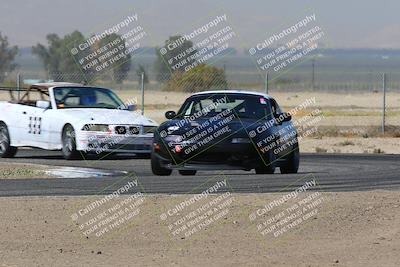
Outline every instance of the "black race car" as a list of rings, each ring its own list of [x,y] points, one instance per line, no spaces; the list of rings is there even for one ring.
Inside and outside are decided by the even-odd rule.
[[[219,170],[226,169],[255,170],[257,174],[273,174],[276,167],[280,168],[281,173],[297,173],[299,165],[299,149],[297,137],[297,132],[292,123],[290,114],[282,112],[277,103],[272,97],[261,93],[230,90],[210,91],[198,93],[191,96],[186,100],[178,112],[170,111],[166,112],[167,121],[161,124],[155,132],[154,137],[151,160],[152,171],[156,175],[170,175],[173,169],[177,169],[183,175],[195,175],[197,170]]]

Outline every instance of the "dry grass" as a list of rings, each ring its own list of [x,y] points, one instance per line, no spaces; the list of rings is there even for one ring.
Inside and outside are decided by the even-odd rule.
[[[324,148],[318,147],[316,147],[315,150],[316,153],[324,153],[328,152],[328,150]]]
[[[300,148],[301,152],[305,152],[312,153],[316,152],[321,153],[365,153],[372,154],[377,153],[400,154],[400,143],[398,138],[385,137],[373,138],[353,137],[349,138],[337,137],[324,137],[320,138],[304,138],[300,140]]]
[[[337,144],[339,146],[350,146],[348,145],[354,146],[355,145],[352,141],[348,140],[344,140],[346,141],[343,141]]]
[[[40,178],[50,178],[50,176],[46,174],[45,170],[47,169],[45,167],[28,164],[9,163],[1,162],[0,163],[0,179],[17,179]]]

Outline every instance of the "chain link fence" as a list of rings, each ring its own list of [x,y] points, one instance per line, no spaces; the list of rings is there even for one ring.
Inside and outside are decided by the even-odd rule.
[[[289,72],[277,75],[268,75],[268,84],[269,94],[278,98],[283,107],[287,109],[294,105],[293,99],[315,96],[320,100],[319,105],[325,110],[327,118],[324,126],[328,129],[345,126],[351,129],[374,126],[374,133],[389,132],[399,132],[400,125],[400,76],[396,73],[386,73],[386,79],[384,84],[382,73],[365,72],[361,73],[328,73]],[[265,73],[231,72],[220,67],[220,71],[207,71],[176,73],[166,73],[160,74],[147,70],[142,81],[142,74],[132,71],[126,74],[122,74],[125,78],[122,83],[117,82],[120,78],[118,73],[105,73],[92,82],[92,85],[115,89],[124,101],[134,98],[137,100],[138,108],[145,109],[146,114],[159,121],[163,120],[164,111],[178,109],[186,97],[190,94],[197,91],[233,89],[239,89],[265,92],[267,82]],[[81,73],[15,72],[7,75],[1,85],[3,87],[16,87],[19,76],[21,87],[26,87],[33,83],[59,81],[68,82],[83,82],[88,79]],[[8,100],[8,93],[0,90],[0,100]]]
[[[288,72],[283,74],[269,74],[268,85],[271,92],[276,91],[284,92],[287,91],[309,91],[332,92],[362,92],[364,93],[375,92],[382,90],[382,73],[375,72],[329,73],[314,73],[296,72],[292,73]],[[265,90],[266,80],[266,73],[256,72],[224,71],[225,79],[221,79],[218,74],[207,73],[209,79],[200,79],[196,76],[188,76],[183,78],[180,88],[171,88],[171,81],[173,77],[176,82],[179,76],[172,73],[157,73],[150,71],[145,73],[146,79],[145,84],[146,90],[159,90],[192,92],[213,89],[243,89],[261,91]],[[85,83],[89,78],[82,73],[57,73],[35,72],[14,72],[6,75],[0,86],[15,86],[18,74],[24,84],[29,84],[48,81],[63,82],[70,82]],[[91,83],[110,87],[116,89],[139,89],[141,85],[141,75],[133,71],[126,73],[106,73],[96,77]],[[386,72],[387,80],[387,92],[400,92],[400,73],[394,73]],[[118,82],[122,76],[123,83]],[[186,87],[191,85],[193,88]],[[182,84],[186,82],[187,86]]]

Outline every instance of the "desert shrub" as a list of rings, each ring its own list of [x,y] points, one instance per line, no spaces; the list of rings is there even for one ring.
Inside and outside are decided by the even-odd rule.
[[[182,72],[178,71],[174,72],[164,89],[168,91],[190,92],[195,92],[213,89],[227,89],[227,83],[224,71],[216,67],[201,64],[193,68],[186,72]]]
[[[381,149],[379,148],[375,148],[373,151],[374,154],[381,154],[386,153]]]
[[[327,153],[328,150],[324,148],[318,147],[316,147],[315,150],[317,153]]]
[[[353,142],[349,140],[346,140],[341,142],[337,145],[342,146],[354,146],[354,143]]]

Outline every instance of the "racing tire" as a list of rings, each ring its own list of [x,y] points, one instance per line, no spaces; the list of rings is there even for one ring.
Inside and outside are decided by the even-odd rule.
[[[112,153],[106,152],[102,152],[100,153],[94,153],[96,159],[101,160],[108,159],[109,157],[115,155]]]
[[[70,125],[66,125],[63,130],[62,135],[62,151],[64,159],[69,160],[75,160],[80,159],[83,157],[80,153],[76,148],[76,141],[74,128]]]
[[[259,165],[259,167],[255,168],[256,175],[257,174],[272,174],[275,172],[276,166],[276,161],[275,163],[276,158],[275,155],[272,150],[269,150],[267,154],[264,157],[264,161],[262,160],[260,160]]]
[[[151,153],[137,153],[136,156],[138,159],[151,159]]]
[[[162,167],[161,162],[161,161],[153,152],[151,155],[151,166],[152,172],[154,175],[161,176],[167,176],[171,175],[172,171],[173,170]]]
[[[0,158],[11,158],[15,156],[18,150],[18,148],[10,145],[11,142],[10,141],[9,132],[7,127],[5,123],[1,122],[0,125]]]
[[[180,175],[187,176],[192,176],[196,175],[197,171],[195,170],[179,170]]]
[[[281,174],[285,174],[298,173],[298,171],[300,160],[300,156],[299,147],[297,143],[296,143],[295,147],[290,153],[287,158],[287,160],[284,166],[281,166],[280,169]]]

